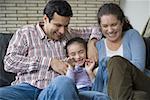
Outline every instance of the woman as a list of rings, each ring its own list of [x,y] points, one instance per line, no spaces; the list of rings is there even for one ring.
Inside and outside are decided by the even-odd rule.
[[[97,47],[99,54],[99,69],[96,80],[93,90],[100,91],[107,93],[110,96],[112,100],[127,100],[129,99],[134,100],[132,99],[139,100],[149,100],[150,88],[148,85],[150,84],[150,77],[149,77],[144,74],[145,70],[145,45],[143,40],[139,33],[135,30],[131,28],[133,27],[129,24],[129,22],[126,18],[121,8],[116,4],[112,3],[108,3],[100,7],[97,15],[100,28],[100,29],[103,34],[105,38],[104,38],[97,43]],[[98,86],[98,84],[102,84],[102,87]]]

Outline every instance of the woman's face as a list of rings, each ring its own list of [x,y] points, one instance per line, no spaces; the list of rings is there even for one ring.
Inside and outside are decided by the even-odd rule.
[[[106,38],[108,41],[113,42],[117,42],[121,40],[122,38],[122,31],[123,23],[121,23],[121,21],[117,19],[118,18],[114,15],[110,14],[108,15],[104,15],[100,18],[101,24],[100,22],[100,27],[103,34]]]

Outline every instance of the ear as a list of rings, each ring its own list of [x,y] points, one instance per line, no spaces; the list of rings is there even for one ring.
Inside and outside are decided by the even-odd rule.
[[[43,22],[45,23],[49,22],[49,18],[46,16],[48,15],[44,15],[43,18]]]
[[[121,26],[123,27],[125,22],[123,22],[125,21],[121,22]]]

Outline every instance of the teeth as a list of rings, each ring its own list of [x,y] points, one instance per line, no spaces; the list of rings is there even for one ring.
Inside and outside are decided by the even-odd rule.
[[[107,34],[113,34],[113,32],[109,33]]]
[[[110,33],[107,35],[112,36],[113,36],[115,35],[111,33],[110,35]]]

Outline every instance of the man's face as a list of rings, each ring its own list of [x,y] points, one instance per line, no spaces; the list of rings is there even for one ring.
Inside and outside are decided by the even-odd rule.
[[[68,26],[70,21],[70,17],[61,16],[56,13],[55,12],[53,18],[50,22],[49,19],[46,15],[43,17],[44,23],[44,31],[48,37],[48,38],[52,40],[56,40],[56,41],[61,39],[62,38],[63,38]]]

